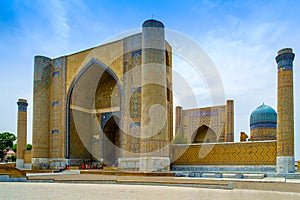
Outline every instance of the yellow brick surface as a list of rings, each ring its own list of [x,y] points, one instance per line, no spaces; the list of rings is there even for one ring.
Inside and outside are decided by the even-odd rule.
[[[24,163],[26,164],[30,164],[31,162],[32,156],[31,152],[32,154],[31,150],[25,150],[24,153]]]
[[[188,146],[186,145],[174,145],[172,149],[173,149],[173,155],[172,159],[176,161],[172,164],[179,165],[276,165],[276,142],[245,142],[243,143],[231,143],[209,144],[200,144]]]
[[[66,83],[66,90],[68,93],[70,85],[78,73],[93,59],[95,59],[101,62],[107,66],[116,74],[120,81],[123,74],[123,42],[124,41],[120,40],[115,42],[96,47],[80,52],[67,56],[67,60]]]
[[[279,69],[278,74],[278,91],[277,96],[278,100],[277,107],[278,120],[277,127],[277,142],[278,140],[277,152],[278,156],[294,156],[294,121],[293,88],[293,70],[285,70]]]

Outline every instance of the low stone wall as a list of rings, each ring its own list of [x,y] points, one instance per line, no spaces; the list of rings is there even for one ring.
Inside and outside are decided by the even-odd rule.
[[[249,142],[227,143],[196,144],[180,144],[172,145],[172,155],[171,159],[173,165],[238,165],[243,165],[247,166],[256,165],[276,165],[276,141],[258,141],[256,142]]]
[[[21,177],[25,177],[26,173],[23,171],[16,168],[15,169],[16,165],[15,163],[9,164],[2,164],[1,162],[0,167],[0,175],[9,175],[9,177],[16,178]]]

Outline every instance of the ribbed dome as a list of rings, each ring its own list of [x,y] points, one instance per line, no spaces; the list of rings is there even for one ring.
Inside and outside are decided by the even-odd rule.
[[[250,128],[257,128],[272,127],[276,128],[277,120],[277,114],[275,110],[271,107],[267,105],[263,104],[262,105],[258,107],[251,113],[250,120]]]

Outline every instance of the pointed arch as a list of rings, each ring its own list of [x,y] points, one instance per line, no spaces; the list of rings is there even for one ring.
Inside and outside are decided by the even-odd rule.
[[[70,111],[71,107],[70,106],[72,94],[74,88],[80,79],[87,71],[89,69],[93,66],[95,66],[100,67],[103,71],[108,73],[114,80],[116,83],[120,93],[120,106],[122,106],[122,98],[124,94],[124,90],[118,77],[111,68],[110,68],[100,61],[95,59],[92,59],[80,70],[73,80],[70,85],[67,93],[66,106],[66,146],[65,144],[66,149],[65,154],[66,159],[70,159]]]
[[[205,125],[203,125],[196,129],[192,135],[193,136],[191,141],[193,142],[191,143],[216,143],[217,141],[217,136],[214,130],[209,127]]]

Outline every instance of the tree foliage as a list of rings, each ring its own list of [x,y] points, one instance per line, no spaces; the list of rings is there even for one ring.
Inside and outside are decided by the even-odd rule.
[[[17,138],[13,133],[5,132],[1,133],[0,134],[0,159],[3,160],[4,156],[5,156],[7,151],[13,147],[14,142]]]
[[[26,149],[27,150],[32,150],[32,144],[27,144]]]
[[[12,148],[12,149],[16,154],[17,150],[17,143],[15,143]]]
[[[17,152],[17,143],[15,143],[12,148],[12,149],[16,154]],[[26,150],[32,150],[32,144],[27,144],[26,146]]]
[[[7,159],[12,162],[15,162],[16,160],[16,155],[12,155],[7,158]]]

